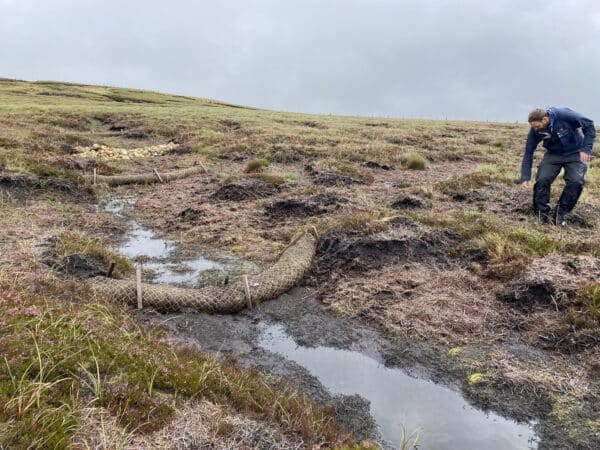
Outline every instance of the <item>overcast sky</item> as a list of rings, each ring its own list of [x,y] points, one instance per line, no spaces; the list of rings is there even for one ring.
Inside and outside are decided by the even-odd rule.
[[[570,106],[600,123],[600,0],[496,0],[492,2],[477,0],[189,0],[0,0],[0,76],[30,80],[56,80],[148,89],[207,98],[277,110],[315,113],[414,118],[526,121],[527,112],[535,106]]]

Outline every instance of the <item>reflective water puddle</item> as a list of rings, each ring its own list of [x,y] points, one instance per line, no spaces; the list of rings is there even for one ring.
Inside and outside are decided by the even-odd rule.
[[[127,221],[130,228],[125,237],[125,241],[114,250],[133,260],[138,259],[143,259],[143,268],[152,270],[155,274],[153,281],[160,283],[187,284],[192,285],[198,281],[200,274],[210,269],[224,270],[221,264],[202,257],[180,261],[176,263],[166,260],[171,257],[176,247],[174,243],[158,237],[155,233],[132,220]],[[104,205],[102,209],[124,218],[123,212],[126,207],[131,207],[135,205],[135,199],[131,197],[112,199]]]
[[[531,425],[517,423],[492,413],[486,413],[469,405],[458,393],[429,381],[411,377],[399,369],[386,368],[375,360],[357,352],[326,347],[307,348],[297,345],[291,337],[286,334],[282,326],[262,324],[259,345],[301,365],[317,378],[332,394],[358,394],[370,401],[371,413],[379,426],[383,438],[396,448],[400,448],[403,437],[419,434],[418,449],[454,450],[459,449],[490,450],[537,449],[537,439]]]

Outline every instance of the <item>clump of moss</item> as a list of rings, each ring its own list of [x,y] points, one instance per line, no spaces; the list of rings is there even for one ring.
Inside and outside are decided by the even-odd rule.
[[[269,162],[267,159],[261,158],[257,158],[259,159],[254,159],[247,162],[245,169],[246,172],[249,173],[259,172],[263,170],[264,168],[269,166]]]
[[[481,373],[476,372],[471,374],[467,377],[467,381],[470,386],[473,386],[479,384],[483,381],[483,374]]]
[[[100,399],[100,404],[110,409],[116,416],[126,429],[133,429],[139,432],[150,432],[158,430],[168,423],[174,413],[174,409],[169,405],[163,402],[157,397],[152,395],[145,390],[143,385],[126,382],[119,383],[108,383],[106,386]]]
[[[401,161],[402,166],[407,169],[412,170],[425,170],[427,166],[427,160],[420,154],[416,152],[410,152],[402,156]]]

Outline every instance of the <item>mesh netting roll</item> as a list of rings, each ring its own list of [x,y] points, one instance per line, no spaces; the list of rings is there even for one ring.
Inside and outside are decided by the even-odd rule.
[[[96,183],[105,183],[112,186],[130,184],[148,184],[160,181],[155,173],[154,172],[146,174],[122,175],[114,175],[110,176],[100,175],[96,175]],[[206,168],[201,165],[193,166],[192,167],[175,171],[160,173],[160,176],[164,182],[172,180],[179,179],[194,175],[200,173],[206,173]],[[93,182],[93,175],[85,175],[84,177],[87,182]]]
[[[166,285],[142,283],[143,305],[152,307],[163,312],[172,312],[187,308],[191,308],[201,312],[218,313],[230,313],[239,311],[248,305],[247,289],[253,305],[272,299],[286,292],[298,282],[310,266],[316,251],[317,239],[311,232],[304,232],[294,240],[273,265],[259,274],[247,277],[248,285],[244,279],[237,280],[225,286],[208,286],[200,289],[182,288]],[[137,305],[137,287],[135,281],[99,277],[90,280],[94,298],[118,302],[125,302],[133,305]]]

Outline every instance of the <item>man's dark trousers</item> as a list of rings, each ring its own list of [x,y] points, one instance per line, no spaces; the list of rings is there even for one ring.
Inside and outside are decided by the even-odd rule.
[[[550,196],[551,184],[559,174],[561,169],[564,168],[564,174],[565,186],[558,202],[556,213],[557,217],[562,217],[571,212],[578,200],[582,191],[584,184],[584,176],[587,169],[587,165],[581,161],[579,152],[567,154],[555,154],[546,152],[538,168],[534,190],[534,197],[533,202],[534,210],[540,219],[545,222],[548,218],[550,213]]]

